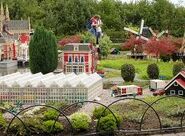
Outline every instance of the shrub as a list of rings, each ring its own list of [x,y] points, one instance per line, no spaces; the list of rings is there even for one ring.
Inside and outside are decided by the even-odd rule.
[[[153,64],[148,65],[147,70],[148,77],[151,79],[158,79],[159,77],[159,69],[157,65],[158,64],[153,63]]]
[[[112,44],[112,41],[111,41],[109,36],[105,35],[100,39],[99,45],[100,47],[100,53],[103,57],[107,57],[110,51],[110,48]]]
[[[90,122],[91,124],[91,118],[88,114],[84,113],[81,113],[77,112],[75,113],[70,116],[70,120],[74,129],[77,131],[83,131],[88,129],[89,127]]]
[[[106,133],[111,133],[112,132],[116,129],[119,124],[120,126],[121,121],[121,117],[119,115],[115,114],[116,117],[118,122],[117,123],[115,117],[111,114],[108,115],[104,117],[100,118],[98,129],[100,132],[104,133],[108,132]]]
[[[131,64],[125,64],[121,66],[121,75],[124,81],[129,82],[129,81],[133,82],[135,77],[135,67]]]
[[[182,69],[183,71],[183,69],[185,66],[182,62],[179,62],[173,65],[173,76],[174,76],[180,72]]]
[[[44,120],[55,120],[59,114],[58,111],[51,109],[50,109],[45,112],[44,113]]]
[[[171,56],[169,55],[161,55],[160,58],[163,62],[169,62],[171,58]]]
[[[62,124],[58,122],[57,121],[54,126],[54,122],[56,121],[52,120],[47,120],[49,121],[44,121],[43,124],[43,131],[47,133],[56,133],[61,131],[65,129],[64,128]],[[53,126],[53,130],[52,128]]]
[[[108,115],[109,113],[110,115],[110,111],[107,109],[106,111],[105,108],[106,107],[100,106],[99,107],[95,107],[94,111],[93,112],[93,116],[97,119],[101,119],[99,118],[104,117]],[[104,109],[105,111],[104,113]]]
[[[0,128],[5,128],[6,124],[6,122],[4,118],[3,117],[2,113],[0,113]]]

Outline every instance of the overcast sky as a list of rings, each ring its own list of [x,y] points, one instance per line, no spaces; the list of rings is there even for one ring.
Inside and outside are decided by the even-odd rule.
[[[175,4],[180,5],[181,5],[185,6],[185,0],[168,0]],[[138,1],[139,0],[120,0],[124,2]]]

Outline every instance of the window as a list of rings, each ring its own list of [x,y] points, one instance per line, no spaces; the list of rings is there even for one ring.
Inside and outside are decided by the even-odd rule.
[[[174,86],[178,86],[177,82],[174,82]]]
[[[84,66],[79,66],[79,73],[85,72],[84,71]]]
[[[75,62],[78,62],[78,57],[76,55],[75,60]]]
[[[69,56],[68,62],[72,62],[72,56]]]
[[[74,46],[74,51],[78,51],[78,46]]]
[[[82,55],[81,60],[81,62],[84,62],[84,57]]]
[[[175,90],[170,90],[170,95],[175,95]]]
[[[183,90],[178,90],[178,95],[183,95]]]

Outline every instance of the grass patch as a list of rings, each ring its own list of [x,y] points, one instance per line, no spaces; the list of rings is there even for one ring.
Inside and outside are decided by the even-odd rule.
[[[167,77],[165,79],[167,80],[172,78],[173,77],[172,72],[172,70],[174,62],[158,62],[155,60],[150,59],[146,60],[142,60],[128,59],[125,57],[118,57],[116,58],[109,58],[105,60],[101,60],[100,62],[100,66],[105,68],[109,68],[116,69],[120,70],[122,65],[126,63],[131,64],[133,64],[135,66],[136,72],[137,73],[139,74],[139,78],[144,79],[148,79],[147,72],[147,66],[152,63],[157,63],[157,64],[159,67],[160,71],[160,75]]]
[[[120,77],[121,73],[118,71],[109,71],[105,73],[105,77],[107,78]]]
[[[153,107],[157,112],[158,113],[162,123],[163,128],[164,127],[170,127],[179,126],[180,124],[180,120],[182,115],[185,110],[185,99],[170,97],[171,98],[166,98],[162,99],[153,105]],[[111,105],[111,109],[116,110],[121,116],[122,114],[123,119],[127,120],[131,122],[139,123],[141,121],[140,119],[147,107],[146,105],[141,102],[133,100],[130,100],[132,101],[118,103],[112,106]],[[155,118],[154,111],[153,112],[150,108],[147,113],[149,122],[153,122],[154,121],[158,122],[159,121],[152,118]],[[152,96],[141,99],[144,100],[146,102],[150,104],[163,96],[154,97],[150,97]],[[155,122],[154,123],[155,125]]]

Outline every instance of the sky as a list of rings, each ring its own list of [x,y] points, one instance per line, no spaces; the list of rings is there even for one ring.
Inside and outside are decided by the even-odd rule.
[[[177,5],[185,6],[185,0],[168,0]],[[135,1],[139,1],[137,0],[122,0],[121,1],[126,2]]]

